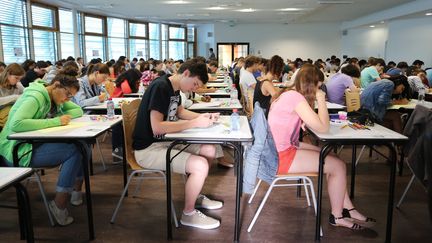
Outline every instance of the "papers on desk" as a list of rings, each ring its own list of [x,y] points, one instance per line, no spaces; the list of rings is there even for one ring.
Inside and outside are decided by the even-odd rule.
[[[206,84],[207,88],[216,87],[228,87],[228,84],[226,83],[218,83],[214,82],[216,83],[208,83]]]
[[[417,104],[422,105],[428,108],[432,109],[432,102],[424,101],[422,102],[424,103],[419,103],[418,100],[414,99],[411,99],[409,103],[404,105],[392,105],[387,108],[389,110],[395,110],[403,108],[406,109],[415,109],[415,107]]]
[[[196,103],[191,106],[196,109],[200,109],[212,107],[219,107],[224,103],[220,101],[216,101],[214,102],[206,102]]]
[[[325,133],[316,132],[310,129],[313,133],[317,135],[321,139],[325,139],[329,140],[334,139],[347,139],[345,140],[354,139],[358,140],[365,139],[407,139],[404,135],[398,133],[384,127],[378,124],[373,125],[375,126],[367,127],[371,130],[365,129],[358,129],[356,130],[348,126],[345,127],[340,125],[330,124],[329,132]]]

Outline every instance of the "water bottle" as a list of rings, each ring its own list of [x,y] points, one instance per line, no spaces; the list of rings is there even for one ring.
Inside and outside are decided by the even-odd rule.
[[[138,91],[139,95],[143,95],[145,91],[144,85],[143,82],[141,82],[139,83],[139,87]]]
[[[110,96],[105,87],[105,84],[102,84],[101,88],[101,92],[102,92],[106,94],[105,99],[106,100],[110,98]]]
[[[420,88],[422,89],[419,89],[418,94],[418,101],[420,104],[424,104],[426,90],[424,88]]]
[[[231,129],[229,130],[234,131],[239,131],[240,129],[240,117],[237,111],[237,109],[233,109],[233,112],[230,117],[231,123]]]
[[[230,93],[230,100],[233,101],[237,100],[238,98],[238,92],[236,88],[236,85],[234,84],[232,84],[232,87]]]
[[[107,118],[109,119],[113,119],[115,115],[115,106],[113,101],[112,98],[109,98],[107,101]]]

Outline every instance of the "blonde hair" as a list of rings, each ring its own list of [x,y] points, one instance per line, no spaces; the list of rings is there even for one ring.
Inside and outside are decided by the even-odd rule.
[[[25,70],[20,65],[16,63],[12,63],[11,65],[10,63],[0,75],[0,87],[6,88],[10,88],[12,87],[9,83],[8,77],[9,75],[22,76],[25,74]]]

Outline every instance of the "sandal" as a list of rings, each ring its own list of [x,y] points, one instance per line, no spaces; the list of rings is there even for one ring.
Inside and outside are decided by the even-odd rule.
[[[343,208],[342,215],[342,216],[346,218],[352,222],[359,224],[364,227],[370,228],[374,226],[376,224],[377,220],[373,218],[368,217],[367,216],[365,220],[362,220],[354,218],[351,217],[350,211],[356,210],[355,208],[349,209]]]
[[[352,223],[354,224],[350,227],[342,224],[339,224],[335,221],[346,218],[344,216],[336,218],[333,214],[330,214],[329,219],[329,221],[330,225],[338,227],[345,227],[354,230],[362,230],[365,228],[360,225],[356,223]]]

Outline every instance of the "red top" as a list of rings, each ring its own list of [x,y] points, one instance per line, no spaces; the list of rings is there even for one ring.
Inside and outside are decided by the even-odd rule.
[[[129,85],[128,80],[125,79],[121,84],[121,86],[119,87],[116,86],[113,93],[112,97],[117,98],[123,97],[124,94],[128,94],[132,93],[132,90],[130,86]]]

